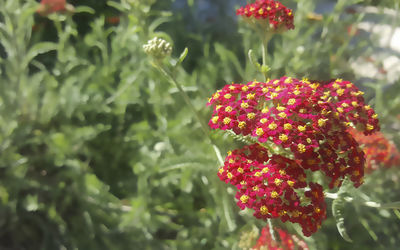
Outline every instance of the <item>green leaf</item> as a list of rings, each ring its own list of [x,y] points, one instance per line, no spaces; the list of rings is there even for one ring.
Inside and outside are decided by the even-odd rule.
[[[154,33],[154,32],[161,24],[171,21],[171,17],[162,17],[155,19],[149,26],[149,33]]]
[[[256,58],[253,52],[254,51],[250,49],[248,52],[248,56],[251,63],[257,70],[261,72],[261,70],[262,72],[261,67],[260,63],[258,63]]]
[[[345,201],[343,196],[340,195],[340,193],[338,193],[339,197],[332,202],[332,209],[333,215],[336,221],[336,224],[338,231],[344,240],[349,241],[347,242],[352,242],[351,238],[349,236],[345,227],[344,222],[343,210],[345,205]]]
[[[378,208],[385,209],[400,209],[400,201],[396,201],[398,202],[394,202],[383,204]]]
[[[84,13],[95,14],[95,10],[93,8],[86,6],[79,6],[77,7],[76,7],[74,12],[77,13]]]
[[[185,59],[188,53],[188,48],[185,48],[184,50],[179,57],[178,64],[178,65],[182,63]]]
[[[188,168],[184,170],[181,176],[180,182],[180,186],[183,191],[187,193],[190,193],[192,190],[193,186],[192,179],[193,173],[193,169],[189,168]]]
[[[37,55],[46,53],[50,51],[55,50],[57,49],[57,45],[56,43],[48,42],[42,42],[36,44],[30,48],[25,58],[23,66],[26,67]]]
[[[125,0],[123,3],[119,3],[114,1],[107,1],[107,5],[116,9],[122,12],[125,12],[130,9],[130,8],[129,4],[125,3]]]

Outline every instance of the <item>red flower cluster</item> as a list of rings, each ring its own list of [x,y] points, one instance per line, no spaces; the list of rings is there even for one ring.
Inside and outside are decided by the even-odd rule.
[[[73,11],[73,6],[69,4],[67,4],[66,0],[41,0],[39,8],[37,9],[37,13],[44,16],[48,15],[52,13],[59,12],[64,12]]]
[[[372,108],[364,104],[362,93],[350,82],[338,80],[323,85],[305,80],[299,80],[288,77],[282,77],[281,79],[273,80],[266,83],[258,82],[250,82],[246,84],[234,84],[228,85],[213,95],[208,104],[214,106],[213,116],[209,123],[210,127],[214,129],[231,130],[238,135],[250,135],[262,143],[274,143],[293,155],[304,169],[323,172],[331,179],[330,188],[339,187],[345,176],[349,176],[357,188],[363,182],[364,154],[354,139],[347,131],[347,127],[353,125],[364,131],[366,135],[374,132],[379,129],[377,117]]]
[[[289,233],[281,229],[277,229],[280,239],[279,243],[271,238],[270,230],[268,226],[267,226],[262,229],[261,235],[257,241],[256,245],[251,249],[257,250],[261,250],[265,249],[272,250],[307,250],[309,249],[306,243],[307,242],[305,242],[294,235],[289,234]]]
[[[257,0],[255,3],[246,5],[247,6],[242,7],[237,10],[237,14],[246,18],[254,18],[257,20],[268,20],[270,26],[274,28],[275,30],[284,27],[288,29],[294,29],[294,25],[293,23],[294,19],[292,10],[286,7],[278,1],[270,0]]]
[[[254,216],[261,219],[274,218],[279,218],[284,222],[289,221],[293,223],[299,223],[303,230],[304,235],[308,236],[317,231],[322,222],[326,217],[326,206],[323,193],[322,186],[315,183],[308,183],[306,179],[306,175],[303,168],[298,165],[296,161],[277,155],[268,156],[268,152],[265,148],[258,144],[253,144],[240,149],[235,150],[226,157],[224,166],[219,169],[218,175],[220,179],[237,187],[236,197],[238,200],[237,204],[241,209],[250,208],[255,210]]]
[[[338,79],[323,84],[286,77],[282,78],[265,82],[250,82],[246,84],[231,84],[216,92],[209,100],[208,105],[213,105],[213,116],[209,122],[209,126],[214,129],[231,130],[237,135],[248,136],[258,143],[234,151],[227,156],[224,164],[219,171],[220,179],[237,187],[238,206],[243,209],[247,207],[255,210],[254,216],[258,218],[279,218],[283,221],[298,223],[302,226],[304,235],[308,236],[315,232],[326,217],[326,207],[321,185],[307,181],[305,170],[320,171],[330,179],[329,188],[340,187],[344,178],[348,175],[356,187],[363,183],[365,155],[356,141],[347,130],[352,125],[367,135],[379,130],[377,117],[372,108],[366,105],[361,92],[352,83]],[[266,148],[277,148],[276,152],[268,152]]]
[[[111,16],[106,18],[106,23],[116,25],[120,23],[120,17],[118,16]]]
[[[358,131],[354,129],[349,129],[349,133],[353,136],[358,143],[364,145],[363,151],[364,151],[366,159],[366,171],[371,172],[378,169],[379,167],[383,167],[390,168],[390,167],[400,165],[400,153],[397,149],[394,143],[385,138],[385,137],[382,133],[378,132],[370,136],[366,136]]]

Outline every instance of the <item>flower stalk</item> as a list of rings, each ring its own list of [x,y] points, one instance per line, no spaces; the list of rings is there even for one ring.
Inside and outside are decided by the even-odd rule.
[[[183,98],[185,102],[191,111],[194,115],[202,130],[209,143],[211,144],[219,162],[219,164],[223,164],[223,159],[219,149],[214,142],[210,134],[210,131],[206,124],[194,106],[186,92],[184,90],[181,84],[176,80],[174,76],[168,68],[163,64],[163,59],[171,54],[172,48],[171,44],[162,39],[156,37],[151,40],[145,45],[143,47],[146,53],[154,59],[153,66],[160,71],[165,78],[176,87]],[[187,53],[186,49],[179,59],[179,62],[182,62]],[[176,63],[175,67],[178,65]]]

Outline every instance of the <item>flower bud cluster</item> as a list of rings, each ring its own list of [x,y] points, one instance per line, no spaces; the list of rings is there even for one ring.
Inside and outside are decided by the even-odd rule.
[[[366,136],[362,133],[354,129],[349,128],[349,132],[355,139],[360,145],[363,145],[363,150],[365,154],[366,160],[366,172],[371,172],[380,168],[381,167],[388,168],[400,165],[400,153],[394,143],[386,138],[382,133],[378,132],[369,136]]]
[[[326,206],[323,193],[322,186],[316,183],[307,182],[305,171],[296,161],[277,155],[269,156],[267,150],[259,144],[253,144],[240,149],[235,150],[226,157],[224,166],[219,169],[218,175],[220,179],[235,186],[237,189],[236,197],[238,200],[237,205],[242,209],[249,208],[254,210],[254,216],[261,219],[274,218],[280,218],[283,223],[287,221],[300,224],[303,230],[304,235],[308,236],[317,231],[323,221],[326,217]]]
[[[308,246],[305,242],[294,235],[289,234],[287,231],[281,229],[277,229],[279,236],[280,240],[274,240],[271,235],[270,228],[267,226],[262,229],[260,237],[258,239],[256,245],[251,249],[257,250],[261,250],[265,249],[272,250],[309,250]]]
[[[143,45],[144,52],[156,59],[162,59],[168,56],[172,53],[172,45],[163,39],[156,37],[150,40],[149,40],[147,44]]]
[[[257,0],[255,3],[247,5],[238,9],[236,14],[242,16],[246,19],[250,19],[254,21],[258,21],[263,22],[268,21],[270,27],[276,30],[284,28],[289,29],[294,29],[294,18],[292,10],[286,7],[278,1],[270,0]]]

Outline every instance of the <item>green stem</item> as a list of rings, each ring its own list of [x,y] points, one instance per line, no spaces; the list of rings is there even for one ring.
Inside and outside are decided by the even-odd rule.
[[[220,164],[223,165],[224,163],[222,156],[219,149],[213,141],[210,135],[209,130],[207,126],[202,119],[200,115],[195,108],[192,103],[189,97],[183,89],[182,87],[168,71],[164,69],[161,63],[156,62],[156,66],[165,77],[172,83],[176,86],[183,97],[186,103],[194,114],[201,127],[203,132],[211,145],[212,145],[217,157]]]
[[[271,35],[269,34],[263,34],[262,37],[262,72],[264,76],[264,80],[267,81],[268,77],[268,71],[269,69],[267,64],[268,50],[268,44],[271,38]]]

